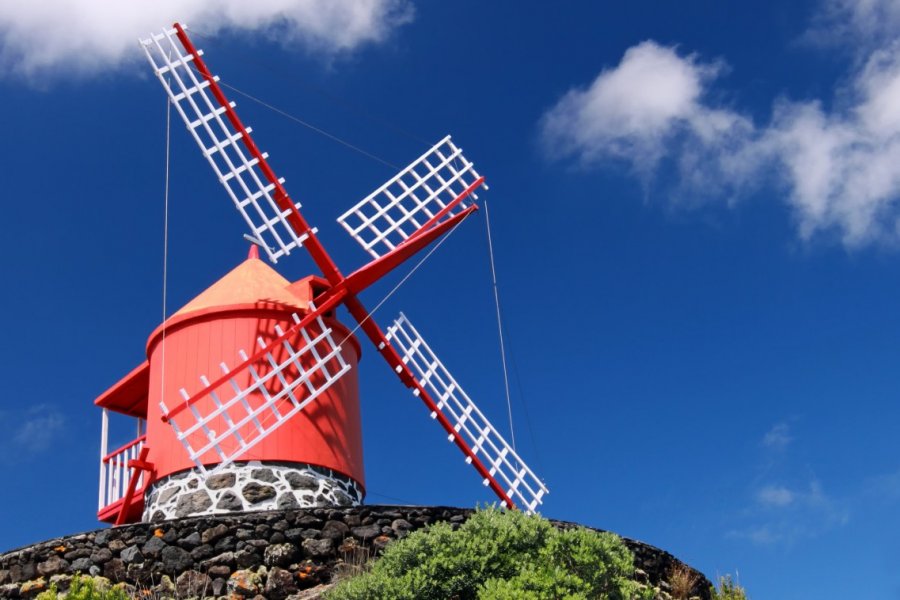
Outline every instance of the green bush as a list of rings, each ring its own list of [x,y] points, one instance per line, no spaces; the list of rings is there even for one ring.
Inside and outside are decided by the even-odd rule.
[[[93,578],[76,575],[72,578],[69,590],[65,596],[65,600],[129,600],[130,596],[119,586],[109,586],[108,583],[104,584],[98,584]],[[56,585],[52,584],[50,589],[38,595],[36,600],[57,600],[61,597],[57,590]]]
[[[588,599],[630,600],[638,595],[638,587],[630,578],[633,572],[633,556],[617,536],[583,529],[559,530],[542,518],[513,511],[487,509],[478,511],[455,531],[446,523],[435,524],[389,546],[369,572],[341,583],[327,594],[329,600],[394,599],[398,600],[415,599],[499,600]]]

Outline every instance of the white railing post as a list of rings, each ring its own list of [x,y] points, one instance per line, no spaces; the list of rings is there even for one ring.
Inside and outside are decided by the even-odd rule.
[[[106,488],[107,478],[106,467],[104,463],[104,459],[108,452],[108,426],[109,422],[107,409],[103,407],[101,415],[101,432],[100,455],[100,473],[98,506],[98,510],[103,508],[105,505],[104,493]]]

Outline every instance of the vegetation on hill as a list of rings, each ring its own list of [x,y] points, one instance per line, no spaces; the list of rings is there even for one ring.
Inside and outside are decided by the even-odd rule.
[[[448,523],[438,523],[425,530],[413,532],[406,538],[389,546],[367,573],[342,582],[327,595],[330,600],[397,599],[523,600],[600,598],[614,600],[653,599],[655,590],[641,587],[631,579],[634,570],[632,554],[617,535],[582,529],[559,530],[543,518],[526,516],[519,511],[479,510],[456,530]]]
[[[94,578],[87,576],[76,576],[72,580],[69,589],[65,595],[58,593],[55,585],[38,595],[36,600],[57,600],[63,597],[67,600],[130,600],[129,594],[120,586],[113,586],[98,584]]]
[[[618,536],[582,528],[560,529],[538,516],[527,516],[520,512],[485,509],[477,512],[460,524],[439,522],[388,545],[380,559],[370,559],[368,551],[358,554],[362,559],[335,566],[333,577],[343,580],[324,594],[328,600],[403,600],[407,599],[462,600],[691,600],[703,576],[679,562],[668,572],[660,588],[647,585],[647,574],[634,568],[634,556]],[[160,600],[164,598],[187,598],[191,592],[177,589],[162,591],[111,583],[106,579],[76,575],[62,584],[67,593],[57,592],[56,582],[35,600]],[[709,593],[711,600],[747,600],[745,589],[725,575]],[[266,594],[283,597],[290,592],[266,585]]]

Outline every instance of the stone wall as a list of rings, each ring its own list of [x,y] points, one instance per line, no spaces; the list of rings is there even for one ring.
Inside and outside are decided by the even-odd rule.
[[[362,502],[363,494],[359,485],[349,477],[327,468],[299,463],[281,463],[252,461],[230,464],[221,468],[213,475],[205,476],[195,469],[178,472],[155,482],[145,494],[146,500],[142,521],[162,521],[191,516],[256,511],[331,506],[355,506]]]
[[[337,574],[350,571],[364,559],[381,551],[388,543],[428,524],[443,521],[459,526],[473,512],[469,509],[442,507],[389,506],[367,506],[302,509],[195,517],[157,523],[142,523],[106,529],[54,539],[0,555],[0,598],[32,598],[54,582],[64,590],[74,573],[90,574],[173,597],[261,597],[273,600],[317,598]],[[646,544],[625,539],[636,557],[637,577],[665,590],[670,572],[683,564],[670,554]],[[698,572],[694,595],[705,600],[709,598],[709,581]],[[555,522],[558,527],[571,527],[575,524]]]

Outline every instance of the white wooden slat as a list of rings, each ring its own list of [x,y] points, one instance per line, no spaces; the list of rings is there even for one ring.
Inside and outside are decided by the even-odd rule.
[[[377,258],[392,250],[421,229],[423,225],[456,199],[467,189],[480,179],[471,162],[467,161],[448,135],[400,172],[339,217],[338,221],[344,228],[368,253]],[[442,217],[442,221],[450,218],[468,207],[477,196],[473,193]]]
[[[259,244],[273,262],[299,248],[310,237],[308,232],[297,233],[285,217],[292,211],[281,208],[274,197],[275,186],[266,179],[260,168],[258,158],[249,155],[241,140],[245,133],[237,130],[226,117],[227,108],[219,104],[209,91],[210,82],[198,74],[193,64],[193,56],[185,52],[171,28],[140,41],[143,49],[161,84],[222,185]],[[228,102],[231,109],[236,105],[232,102]]]
[[[301,328],[291,337],[268,344],[260,338],[261,358],[257,361],[229,371],[226,365],[221,365],[227,384],[210,391],[208,379],[202,378],[203,388],[198,394],[206,394],[212,398],[195,400],[182,389],[182,395],[188,403],[188,409],[173,415],[169,420],[189,456],[201,471],[207,472],[203,461],[210,462],[209,452],[216,452],[217,470],[237,459],[276,430],[324,393],[350,369],[333,337],[333,330],[319,317],[313,321],[314,328]],[[242,363],[247,361],[248,355],[242,350],[239,354]],[[276,333],[280,338],[284,332],[276,326]],[[168,409],[161,403],[164,414],[169,415]],[[295,314],[295,323],[301,319]]]
[[[493,426],[456,381],[405,316],[401,313],[400,317],[387,329],[386,338],[418,377],[420,382],[437,401],[436,406],[450,422],[454,430],[485,463],[491,476],[495,476],[509,492],[508,496],[526,512],[534,512],[548,491],[546,487]],[[450,434],[447,438],[453,441],[454,435]],[[471,464],[471,458],[467,456],[467,462]]]

